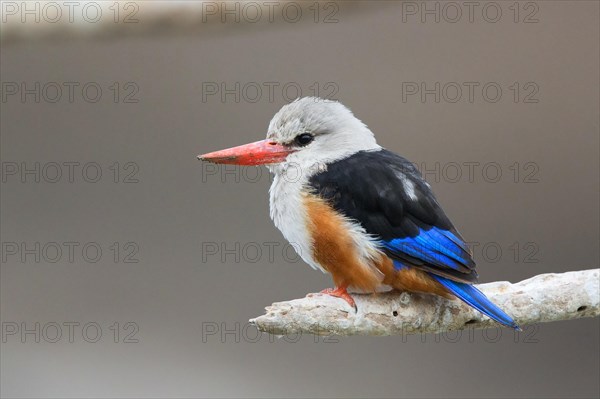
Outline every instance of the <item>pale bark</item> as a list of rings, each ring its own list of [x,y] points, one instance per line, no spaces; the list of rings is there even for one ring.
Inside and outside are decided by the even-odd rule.
[[[355,312],[344,300],[321,294],[310,294],[304,298],[275,303],[266,308],[266,314],[250,320],[261,331],[279,335],[305,333],[324,335],[393,335],[423,333],[436,333],[467,328],[484,328],[501,326],[459,300],[449,300],[431,295],[394,292],[374,294],[352,294],[359,309]],[[514,284],[507,282],[495,282],[477,286],[496,304],[515,319],[521,327],[531,324],[598,316],[600,312],[600,268],[556,274],[542,274]]]
[[[196,1],[119,1],[70,2],[42,0],[33,2],[12,1],[4,3],[0,8],[0,43],[7,44],[53,40],[74,40],[117,39],[136,36],[149,37],[176,35],[192,35],[200,39],[234,33],[250,34],[260,30],[285,27],[293,28],[303,24],[307,29],[326,22],[331,24],[355,14],[361,15],[378,7],[361,6],[358,2],[343,2],[343,12],[340,5],[325,1],[317,7],[311,2],[296,2],[288,0],[272,2],[252,2]],[[286,11],[286,6],[295,6],[290,10]],[[299,16],[297,8],[301,8]]]

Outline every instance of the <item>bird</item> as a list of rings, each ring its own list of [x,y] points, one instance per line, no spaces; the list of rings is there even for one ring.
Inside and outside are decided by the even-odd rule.
[[[478,276],[472,252],[463,238],[443,210],[432,190],[413,163],[378,144],[372,131],[341,102],[314,97],[303,97],[284,105],[269,122],[266,139],[252,143],[199,155],[198,159],[218,164],[251,165],[265,165],[274,176],[269,191],[270,216],[276,226],[305,262],[313,268],[331,274],[335,287],[320,292],[345,300],[356,311],[356,303],[348,291],[377,292],[387,287],[396,290],[436,295],[450,299],[457,298],[502,325],[518,330],[519,326],[513,319],[489,299],[475,286]]]

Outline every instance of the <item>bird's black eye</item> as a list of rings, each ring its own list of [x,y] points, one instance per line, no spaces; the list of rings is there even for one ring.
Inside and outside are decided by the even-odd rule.
[[[305,146],[309,144],[313,141],[314,137],[312,134],[306,133],[304,133],[297,136],[296,136],[294,140],[297,145],[301,146]]]

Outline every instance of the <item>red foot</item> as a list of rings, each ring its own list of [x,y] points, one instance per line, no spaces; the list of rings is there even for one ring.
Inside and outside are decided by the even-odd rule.
[[[357,311],[357,307],[354,300],[347,291],[347,287],[346,286],[342,286],[334,289],[332,288],[328,288],[321,291],[322,294],[325,294],[340,298],[346,301],[350,306],[354,308],[355,311]]]

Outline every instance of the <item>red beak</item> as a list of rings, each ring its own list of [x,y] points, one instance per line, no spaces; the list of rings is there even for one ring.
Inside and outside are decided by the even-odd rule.
[[[222,164],[249,165],[259,165],[283,162],[290,153],[294,151],[273,141],[267,140],[263,140],[231,148],[204,154],[198,156],[198,159],[215,163]]]

